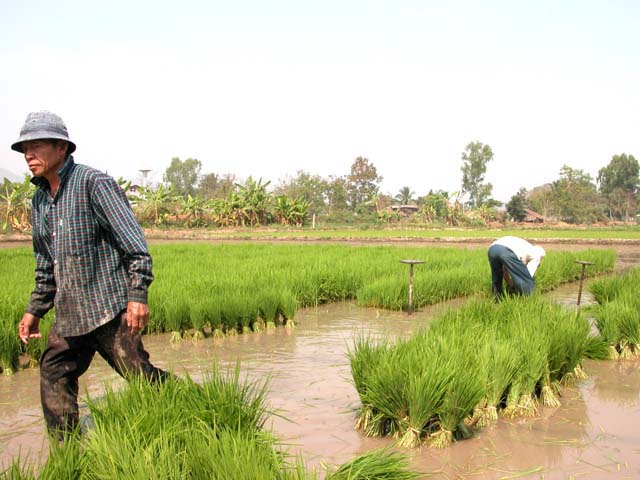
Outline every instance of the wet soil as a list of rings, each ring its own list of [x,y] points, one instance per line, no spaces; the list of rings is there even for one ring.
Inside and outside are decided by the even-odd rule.
[[[252,380],[269,380],[268,405],[276,412],[269,424],[294,454],[300,453],[310,467],[320,467],[321,462],[339,464],[366,450],[392,445],[391,439],[368,439],[355,431],[353,426],[359,399],[351,381],[347,353],[357,335],[365,334],[380,337],[405,337],[424,327],[447,307],[460,305],[464,299],[450,304],[426,308],[409,316],[404,313],[360,308],[348,303],[334,304],[297,312],[295,329],[278,328],[275,332],[170,344],[167,335],[145,337],[144,341],[154,363],[182,375],[185,371],[198,380],[216,362],[231,369],[239,360],[243,372]],[[553,479],[579,478],[596,479],[640,478],[640,361],[585,361],[584,369],[590,377],[573,387],[564,389],[560,408],[544,408],[538,417],[524,420],[499,420],[495,425],[479,431],[472,437],[443,450],[427,448],[409,451],[413,467],[431,478],[454,479],[538,478]],[[12,376],[0,378],[0,464],[5,464],[19,454],[42,460],[47,452],[39,400],[38,369],[29,369]],[[102,394],[105,383],[120,387],[124,382],[97,356],[88,372],[82,377],[81,391],[93,397]],[[554,301],[576,309],[578,284],[563,285],[549,295]],[[623,252],[616,246],[619,255],[618,270],[640,263],[640,246]],[[593,302],[586,285],[582,298],[583,306]]]

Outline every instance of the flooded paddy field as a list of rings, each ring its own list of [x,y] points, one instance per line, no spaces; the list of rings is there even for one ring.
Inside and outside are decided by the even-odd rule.
[[[254,379],[270,378],[268,402],[275,413],[269,424],[294,454],[300,452],[308,466],[319,466],[321,462],[341,464],[359,453],[394,443],[391,439],[368,439],[354,430],[354,420],[360,400],[352,384],[347,353],[356,337],[363,334],[375,337],[406,337],[426,326],[446,308],[462,305],[463,300],[423,309],[409,317],[406,313],[361,308],[349,303],[334,304],[298,311],[295,329],[279,328],[273,332],[171,344],[168,335],[146,336],[144,341],[155,364],[183,376],[186,371],[196,380],[211,368],[212,362],[231,367],[239,360],[243,373]],[[424,447],[417,450],[407,450],[414,468],[431,478],[462,478],[485,479],[504,478],[587,479],[640,478],[640,361],[619,360],[615,361],[585,361],[584,368],[589,377],[570,388],[564,388],[560,408],[543,408],[537,418],[508,420],[501,417],[495,425],[476,432],[474,436],[443,450]],[[0,378],[0,464],[5,464],[20,453],[24,457],[29,451],[32,458],[47,454],[40,403],[38,369],[27,369],[13,376]],[[125,384],[100,358],[96,358],[89,370],[81,379],[81,391],[99,397],[106,382],[117,386]],[[550,292],[549,298],[574,309],[579,285],[572,283]],[[618,269],[638,263],[637,246],[629,254],[619,253]],[[586,305],[593,301],[585,288],[581,304]]]
[[[197,380],[217,360],[222,366],[232,366],[239,360],[243,372],[253,379],[269,378],[270,390],[268,403],[277,415],[272,417],[270,426],[294,453],[300,453],[309,466],[319,466],[321,462],[340,464],[364,451],[392,444],[392,440],[366,438],[354,430],[354,418],[360,402],[351,381],[347,352],[357,335],[388,336],[406,336],[423,327],[445,307],[441,306],[423,310],[412,315],[359,308],[349,304],[335,304],[299,312],[295,329],[278,328],[275,332],[245,335],[223,339],[207,339],[194,343],[190,341],[170,345],[167,335],[145,337],[145,343],[156,364],[182,375],[186,372]],[[554,409],[545,408],[537,418],[514,420],[499,419],[497,424],[479,431],[470,439],[458,442],[443,451],[426,447],[408,452],[416,469],[435,478],[604,478],[639,478],[640,467],[640,361],[586,361],[584,366],[589,378],[563,391],[562,406]],[[0,380],[0,459],[4,464],[19,453],[38,456],[45,451],[44,428],[39,404],[37,368]],[[95,397],[102,392],[104,383],[123,384],[121,380],[99,357],[82,378],[81,390]],[[560,302],[571,304],[575,301],[576,285],[568,285],[553,293]],[[586,294],[583,302],[591,300]]]

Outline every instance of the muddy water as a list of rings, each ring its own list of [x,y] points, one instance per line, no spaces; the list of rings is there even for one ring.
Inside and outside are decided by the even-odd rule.
[[[425,325],[445,307],[425,309],[409,317],[405,314],[358,308],[350,304],[336,304],[300,312],[297,318],[298,325],[293,331],[281,328],[273,333],[254,334],[220,340],[208,339],[196,343],[186,342],[168,347],[168,336],[146,336],[145,343],[157,364],[181,374],[187,372],[197,379],[216,361],[227,367],[241,361],[242,369],[251,379],[270,379],[269,405],[281,416],[272,417],[271,426],[290,448],[292,453],[301,453],[309,466],[319,466],[322,461],[339,464],[364,451],[391,444],[388,439],[367,439],[353,430],[353,422],[359,401],[351,382],[346,354],[355,336],[362,334],[377,336],[407,336]],[[426,448],[411,452],[412,465],[421,472],[430,473],[436,478],[508,478],[524,474],[530,478],[562,479],[567,478],[640,478],[640,363],[631,361],[613,362],[586,361],[585,367],[590,379],[564,391],[561,408],[543,410],[539,417],[521,421],[504,420],[443,451]],[[38,373],[35,369],[0,379],[0,458],[3,462],[28,449],[37,456],[43,449],[43,424],[38,401]],[[104,382],[122,386],[122,381],[97,357],[82,381],[82,389],[93,396],[101,393]],[[578,287],[574,284],[563,287],[552,294],[556,300],[573,308]],[[582,302],[591,303],[590,295],[585,295]]]
[[[252,379],[269,379],[269,405],[280,416],[273,416],[270,425],[294,454],[300,453],[310,467],[319,467],[322,462],[339,464],[362,452],[391,444],[389,439],[367,439],[353,430],[353,423],[359,400],[350,380],[347,352],[356,335],[389,336],[407,336],[424,327],[447,306],[427,308],[409,317],[402,313],[360,308],[348,303],[324,306],[299,312],[296,318],[298,324],[294,331],[280,328],[274,332],[234,337],[221,340],[207,339],[197,343],[187,342],[170,346],[167,335],[145,337],[145,343],[156,365],[199,379],[215,361],[230,367],[240,360],[243,372]],[[543,409],[540,416],[532,419],[511,421],[501,419],[493,426],[480,431],[473,437],[442,451],[424,448],[410,452],[413,467],[435,478],[539,478],[552,479],[581,478],[595,479],[640,478],[640,361],[599,362],[587,361],[584,367],[590,377],[575,387],[563,390],[562,406],[556,409]],[[20,453],[38,459],[46,455],[42,416],[39,405],[37,368],[0,378],[0,463],[5,464]],[[123,383],[100,358],[96,359],[82,379],[81,390],[92,396],[101,395],[105,382],[120,387]],[[575,309],[578,287],[574,282],[549,294],[557,302]],[[593,303],[586,285],[582,305]],[[623,266],[638,263],[631,257]]]

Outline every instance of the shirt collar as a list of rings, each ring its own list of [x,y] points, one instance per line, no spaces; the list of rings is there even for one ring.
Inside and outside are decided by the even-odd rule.
[[[65,181],[69,174],[73,169],[74,164],[74,160],[72,155],[68,155],[63,165],[57,172],[57,173],[60,178],[60,184],[62,185]],[[49,189],[49,184],[47,180],[43,177],[31,177],[33,178],[29,181],[33,184],[43,190]]]

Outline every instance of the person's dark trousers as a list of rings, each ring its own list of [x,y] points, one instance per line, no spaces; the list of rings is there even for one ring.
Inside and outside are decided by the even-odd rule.
[[[499,299],[503,294],[503,269],[507,271],[512,281],[514,290],[518,293],[524,295],[528,295],[532,293],[535,287],[535,283],[525,264],[508,248],[501,245],[492,245],[489,249],[488,254],[492,275],[492,291],[495,299]]]
[[[72,432],[78,424],[79,418],[77,398],[78,394],[78,379],[88,368],[96,351],[122,376],[141,375],[152,381],[162,381],[172,375],[154,366],[149,362],[149,355],[144,348],[139,333],[132,335],[127,324],[124,310],[110,322],[83,336],[71,337],[61,337],[56,334],[55,326],[51,329],[45,349],[40,360],[41,400],[45,419],[49,432],[61,439],[65,432]]]

